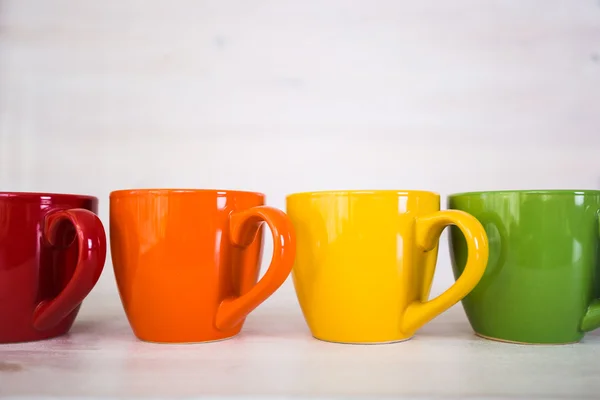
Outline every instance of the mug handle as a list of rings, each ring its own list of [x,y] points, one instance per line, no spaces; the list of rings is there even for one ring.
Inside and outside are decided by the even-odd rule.
[[[464,298],[477,284],[484,274],[489,254],[488,240],[484,228],[476,218],[465,212],[458,210],[443,210],[428,216],[416,218],[416,243],[418,248],[426,252],[434,249],[444,228],[449,225],[456,225],[465,236],[468,248],[468,256],[465,268],[461,275],[451,287],[435,298],[424,302],[417,300],[409,304],[403,317],[402,326],[404,331],[413,332]]]
[[[33,327],[40,331],[53,328],[79,305],[94,287],[102,272],[106,257],[106,237],[104,228],[99,218],[91,211],[84,209],[67,209],[52,211],[47,215],[43,224],[43,235],[52,246],[56,241],[56,229],[62,221],[69,221],[75,229],[78,248],[78,259],[72,277],[61,292],[54,298],[50,300],[44,300],[39,303],[33,313]]]
[[[584,316],[581,323],[580,328],[583,332],[588,332],[600,328],[600,299],[594,299],[588,307]],[[597,218],[599,238],[600,241],[600,209],[597,213]],[[600,259],[596,261],[600,263]]]
[[[273,241],[273,255],[272,260],[264,276],[244,294],[238,297],[228,298],[222,301],[217,311],[215,322],[217,329],[223,330],[232,328],[276,291],[285,281],[291,272],[294,263],[296,250],[295,233],[291,220],[283,211],[267,206],[258,206],[230,215],[230,236],[235,246],[246,247],[252,243],[263,222],[267,223],[272,233]]]

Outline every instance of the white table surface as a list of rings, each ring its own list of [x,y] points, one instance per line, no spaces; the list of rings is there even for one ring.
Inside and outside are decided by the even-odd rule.
[[[4,399],[17,398],[64,398],[68,396],[80,398],[218,398],[232,396],[239,398],[344,398],[465,399],[600,399],[600,334],[588,334],[583,342],[573,345],[549,346],[525,346],[488,341],[474,336],[459,305],[433,321],[407,342],[382,345],[344,345],[322,342],[312,338],[298,309],[264,306],[258,309],[249,317],[241,334],[233,339],[209,344],[167,345],[142,343],[133,336],[117,298],[107,296],[86,304],[70,334],[61,338],[41,342],[0,346],[0,397]]]

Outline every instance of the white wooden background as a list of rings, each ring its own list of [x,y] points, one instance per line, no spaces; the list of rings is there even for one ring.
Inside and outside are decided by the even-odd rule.
[[[425,189],[447,194],[454,191],[523,188],[600,188],[600,3],[596,0],[413,1],[403,0],[326,1],[136,0],[0,0],[0,190],[70,192],[91,194],[101,197],[101,217],[108,225],[108,195],[111,190],[135,187],[191,187],[245,189],[266,192],[271,205],[283,207],[286,193],[305,190],[370,188]],[[110,263],[89,301],[118,301]],[[300,314],[290,281],[267,303]],[[444,236],[434,294],[452,282]],[[267,240],[265,256],[267,262],[271,246]]]

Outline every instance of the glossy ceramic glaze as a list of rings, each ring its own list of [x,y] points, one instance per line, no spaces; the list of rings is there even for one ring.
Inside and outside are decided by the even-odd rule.
[[[293,226],[283,211],[264,205],[264,194],[235,191],[150,189],[112,192],[110,198],[110,233],[112,258],[117,284],[124,308],[135,335],[141,340],[155,342],[203,342],[229,338],[240,332],[246,316],[283,284],[290,273],[295,255],[295,242]],[[270,227],[273,237],[274,251],[272,263],[262,278],[257,282],[261,261],[263,220]]]
[[[600,207],[600,191],[507,191],[459,194],[448,196],[448,207],[471,213],[484,225],[489,239],[490,255],[487,270],[477,287],[463,300],[464,309],[475,332],[484,337],[513,342],[559,344],[579,341],[586,331],[600,327],[600,306],[597,301],[599,284],[599,235],[598,218]],[[449,235],[455,276],[461,274],[467,258],[467,249],[461,233],[453,229]]]
[[[40,340],[58,336],[67,333],[75,320],[82,302],[95,285],[103,269],[106,253],[106,240],[104,228],[96,215],[98,202],[95,197],[59,194],[27,193],[0,193],[0,343],[7,343]]]
[[[461,211],[439,211],[440,199],[436,193],[413,191],[337,191],[294,194],[287,197],[287,211],[295,227],[297,236],[297,255],[293,273],[293,280],[304,317],[314,336],[322,340],[345,343],[380,343],[404,340],[411,337],[417,329],[464,297],[477,283],[484,272],[488,254],[487,241],[483,228],[473,217]],[[469,239],[469,264],[465,273],[453,286],[435,299],[427,300],[432,282],[437,258],[439,236],[445,226],[456,223]]]

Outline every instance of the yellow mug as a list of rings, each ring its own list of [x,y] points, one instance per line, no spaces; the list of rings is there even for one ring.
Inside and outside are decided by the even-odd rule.
[[[456,210],[440,211],[440,196],[434,192],[377,190],[373,191],[333,191],[297,193],[286,196],[287,212],[296,230],[297,253],[292,275],[297,296],[305,319],[314,337],[321,340],[340,343],[388,343],[410,339],[419,328],[464,298],[477,284],[484,273],[488,257],[488,241],[483,226],[470,214]],[[468,260],[463,273],[450,288],[436,298],[428,300],[437,260],[439,236],[444,228],[452,223],[460,228],[467,239],[468,249]]]

